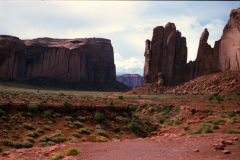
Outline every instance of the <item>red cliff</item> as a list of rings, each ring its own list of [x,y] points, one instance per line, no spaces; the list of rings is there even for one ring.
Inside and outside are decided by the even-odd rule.
[[[234,71],[240,71],[240,8],[231,11],[230,19],[224,29],[221,39],[215,42],[213,49],[207,42],[209,34],[207,29],[204,30],[201,36],[197,53],[197,57],[195,61],[191,61],[187,64],[187,50],[186,41],[185,37],[182,37],[180,32],[176,30],[176,26],[172,23],[168,23],[165,27],[161,26],[154,28],[153,33],[152,41],[146,40],[145,58],[144,75],[144,83],[151,83],[155,82],[159,85],[172,85],[181,83],[192,79],[199,76],[216,72],[221,71],[225,71],[229,70]]]
[[[110,40],[100,38],[78,39],[61,39],[41,38],[30,40],[25,40],[23,41],[15,37],[9,36],[0,36],[0,79],[7,80],[27,81],[28,82],[50,84],[50,83],[55,84],[59,83],[59,87],[63,87],[68,85],[69,83],[72,88],[95,89],[99,89],[103,88],[104,83],[111,86],[105,88],[111,89],[112,85],[119,89],[120,84],[116,82],[116,74],[113,53],[113,49]]]

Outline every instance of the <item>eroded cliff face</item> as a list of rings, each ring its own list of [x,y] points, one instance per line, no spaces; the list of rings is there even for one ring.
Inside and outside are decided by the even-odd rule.
[[[223,34],[221,38],[220,44],[219,55],[219,62],[220,62],[219,66],[220,70],[224,71],[227,70],[240,71],[240,8],[232,10],[232,11],[230,15],[230,19],[229,20],[223,31]]]
[[[118,75],[117,77],[117,81],[118,81],[126,85],[132,87],[130,88],[134,88],[142,84],[143,82],[143,77],[138,74],[121,74],[123,75]]]
[[[187,52],[186,41],[185,37],[182,37],[180,32],[176,30],[175,24],[173,23],[168,23],[165,27],[161,26],[154,28],[153,33],[152,41],[147,40],[146,43],[145,56],[144,77],[144,81],[145,83],[158,81],[158,75],[162,74],[164,77],[165,83],[171,83],[173,79],[180,79],[182,78],[180,74],[177,73],[183,72],[187,59]]]
[[[192,79],[199,76],[216,72],[229,70],[236,71],[240,71],[240,8],[231,11],[230,19],[224,29],[223,34],[220,40],[216,41],[213,49],[207,42],[209,34],[207,29],[204,30],[201,36],[197,53],[197,57],[195,61],[191,61],[187,64],[187,50],[186,41],[185,37],[182,37],[180,32],[176,30],[176,26],[172,23],[168,23],[165,27],[161,26],[154,28],[152,41],[148,40],[146,42],[145,56],[144,77],[144,83],[151,83],[156,82],[160,85],[172,85],[181,83]]]
[[[61,39],[41,38],[30,40],[25,40],[23,41],[18,38],[10,36],[0,36],[0,54],[1,58],[0,63],[0,78],[4,80],[15,80],[26,81],[44,79],[48,79],[52,81],[60,81],[70,83],[78,84],[86,87],[90,83],[97,85],[96,83],[103,83],[107,82],[108,84],[116,82],[116,74],[113,53],[113,49],[110,40],[100,38],[78,39]]]

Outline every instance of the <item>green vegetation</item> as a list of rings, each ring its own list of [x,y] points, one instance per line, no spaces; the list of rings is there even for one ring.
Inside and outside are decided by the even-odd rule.
[[[38,106],[35,104],[29,104],[28,108],[28,112],[31,113],[37,113],[38,109]]]
[[[189,129],[189,125],[187,124],[186,123],[183,127],[184,130],[188,130]]]
[[[64,101],[63,104],[65,107],[72,105],[67,101]]]
[[[32,125],[27,123],[23,123],[23,127],[28,130],[35,130],[35,129]]]
[[[199,128],[198,130],[194,131],[190,131],[189,134],[200,134],[209,133],[213,133],[213,131],[211,125],[208,123],[202,123]]]
[[[78,116],[77,119],[78,121],[82,122],[86,121],[86,118],[82,116]]]
[[[87,134],[88,135],[92,133],[92,130],[88,128],[80,128],[78,131],[78,133],[83,134]]]
[[[129,108],[131,111],[135,111],[137,108],[137,106],[131,105],[130,104]]]
[[[114,105],[114,103],[112,99],[109,104],[112,106]]]
[[[228,129],[226,132],[229,134],[240,134],[240,129]]]
[[[50,117],[51,119],[52,115],[50,111],[45,111],[44,113],[44,117],[49,119]]]
[[[118,99],[123,100],[123,96],[119,96]]]
[[[225,120],[221,118],[217,118],[219,117],[208,120],[204,121],[207,123],[211,123],[216,125],[220,125],[218,124],[222,125],[226,123],[226,120]]]
[[[78,140],[74,137],[69,137],[68,140],[73,143],[78,143]]]
[[[59,160],[64,158],[64,155],[60,152],[56,152],[58,153],[54,153],[51,159],[52,160]]]
[[[177,120],[173,122],[173,125],[176,126],[180,125],[182,122],[179,120]]]
[[[1,143],[6,146],[12,147],[13,146],[13,142],[7,139],[3,139]]]
[[[33,145],[34,144],[28,141],[24,141],[22,145],[24,148],[31,148]]]
[[[2,109],[0,109],[0,117],[3,117],[7,115],[5,111]]]
[[[102,136],[96,136],[96,137],[95,141],[98,142],[107,142],[108,140],[106,137]]]
[[[94,117],[96,118],[94,119],[100,122],[102,122],[104,118],[103,113],[99,112],[96,112]]]
[[[83,153],[76,148],[72,147],[71,147],[67,149],[66,154],[68,156],[75,156],[80,155]]]
[[[236,115],[236,113],[234,112],[228,112],[228,116],[231,117],[235,117]]]
[[[137,133],[139,130],[140,129],[137,122],[131,122],[127,125],[128,127],[132,132]]]

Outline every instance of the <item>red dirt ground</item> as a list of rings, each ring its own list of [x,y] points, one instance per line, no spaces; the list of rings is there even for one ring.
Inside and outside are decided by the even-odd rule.
[[[58,145],[51,147],[40,148],[22,149],[8,151],[3,154],[0,158],[0,160],[11,160],[15,157],[19,157],[27,159],[36,160],[44,160],[51,159],[52,154],[58,152],[66,153],[65,152],[69,146],[78,148],[84,153],[79,156],[65,156],[64,160],[124,160],[168,160],[230,160],[240,160],[240,144],[239,135],[213,134],[207,134],[205,135],[192,135],[181,137],[173,135],[163,136],[160,137],[156,136],[149,139],[140,139],[119,141],[99,143],[87,142],[75,144],[66,144]],[[220,150],[215,150],[212,145],[218,143],[219,140],[231,140],[237,137],[238,141],[234,140],[232,145],[228,145],[224,148],[232,152],[229,154],[225,154]],[[199,152],[194,152],[194,150],[199,150]]]

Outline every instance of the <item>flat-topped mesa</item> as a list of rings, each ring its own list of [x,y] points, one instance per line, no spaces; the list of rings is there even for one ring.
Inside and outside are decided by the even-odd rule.
[[[187,59],[187,55],[186,38],[182,37],[180,32],[176,30],[176,27],[174,23],[169,23],[165,25],[165,27],[161,26],[155,27],[153,31],[153,35],[151,43],[148,39],[146,42],[145,56],[144,77],[144,81],[145,83],[149,83],[158,81],[158,73],[162,73],[164,81],[165,84],[170,83],[175,79],[181,79],[180,72],[183,72],[184,64],[186,64]]]
[[[58,39],[46,38],[41,38],[30,40],[21,40],[15,37],[9,36],[0,36],[0,54],[1,58],[0,67],[0,79],[5,80],[18,80],[27,81],[43,79],[48,79],[52,81],[59,81],[69,83],[73,83],[81,89],[82,87],[87,89],[89,83],[99,87],[98,83],[116,83],[116,73],[114,61],[113,50],[110,40],[99,38]]]
[[[130,88],[135,88],[137,86],[141,85],[143,82],[143,77],[138,74],[121,74],[123,75],[118,75],[117,77],[117,81],[124,83],[126,85],[132,87]]]

